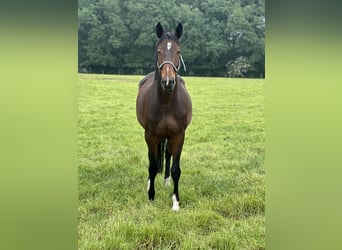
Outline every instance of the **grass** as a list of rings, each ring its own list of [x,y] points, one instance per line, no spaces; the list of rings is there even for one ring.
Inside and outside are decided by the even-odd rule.
[[[78,209],[79,223],[79,249],[265,249],[265,183],[264,160],[265,155],[264,92],[265,85],[264,80],[186,77],[185,81],[193,103],[193,119],[187,131],[181,159],[182,173],[179,190],[181,199],[179,212],[172,212],[171,205],[172,185],[164,188],[162,175],[156,177],[156,194],[154,203],[149,203],[146,188],[148,160],[143,130],[137,122],[135,112],[135,102],[140,76],[96,75],[83,75],[79,76],[79,205]]]

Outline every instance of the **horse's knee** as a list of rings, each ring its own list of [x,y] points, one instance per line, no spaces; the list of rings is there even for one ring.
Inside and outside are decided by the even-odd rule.
[[[181,174],[181,170],[178,165],[178,167],[173,166],[171,169],[171,175],[174,181],[175,180],[179,180]]]
[[[153,178],[157,175],[158,169],[158,163],[154,157],[149,156],[149,162],[150,160],[149,169],[149,173],[151,178]]]
[[[150,165],[149,170],[150,177],[153,178],[157,175],[158,171],[158,169],[156,165]]]

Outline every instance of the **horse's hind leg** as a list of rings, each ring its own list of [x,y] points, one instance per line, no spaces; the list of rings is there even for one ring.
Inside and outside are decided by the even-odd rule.
[[[170,143],[167,143],[169,141],[166,141],[166,146],[165,154],[166,164],[165,171],[164,182],[165,186],[169,186],[171,184],[170,181],[170,162],[172,153],[171,152],[171,147]]]
[[[158,162],[158,172],[161,173],[162,173],[164,161],[164,153],[165,149],[166,139],[163,139],[162,141],[158,143],[158,156],[157,154]]]

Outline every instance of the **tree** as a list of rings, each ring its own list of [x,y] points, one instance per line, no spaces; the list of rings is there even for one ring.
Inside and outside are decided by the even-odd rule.
[[[156,2],[152,0],[135,1],[131,0],[79,0],[79,8],[78,12],[79,20],[79,72],[87,72],[144,74],[155,69],[155,61],[154,48],[157,39],[155,33],[155,25],[160,21],[168,31],[173,31],[178,22],[182,22],[184,29],[182,40],[182,54],[188,69],[183,75],[197,75],[258,77],[264,74],[264,45],[265,23],[264,0],[232,0],[228,2],[224,0],[175,0]],[[241,68],[241,72],[232,74],[237,68]]]
[[[247,1],[243,1],[242,4],[236,4],[233,9],[231,16],[227,19],[227,23],[225,31],[226,37],[230,47],[231,55],[227,65],[232,65],[231,62],[233,62],[240,57],[244,57],[248,59],[249,68],[247,71],[253,72],[260,64],[264,67],[264,31],[265,25],[264,10],[261,3],[255,4],[253,0],[249,5]]]
[[[233,61],[233,60],[228,62],[226,66],[227,66],[227,73],[229,77],[244,77],[246,73],[250,69],[251,65],[250,66],[248,59],[245,57],[241,56],[239,57]]]

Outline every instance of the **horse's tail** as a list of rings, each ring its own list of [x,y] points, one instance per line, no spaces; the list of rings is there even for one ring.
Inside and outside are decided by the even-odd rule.
[[[166,139],[163,139],[158,145],[158,163],[157,168],[158,166],[158,172],[161,173],[162,173],[164,161],[164,155],[165,151]]]

